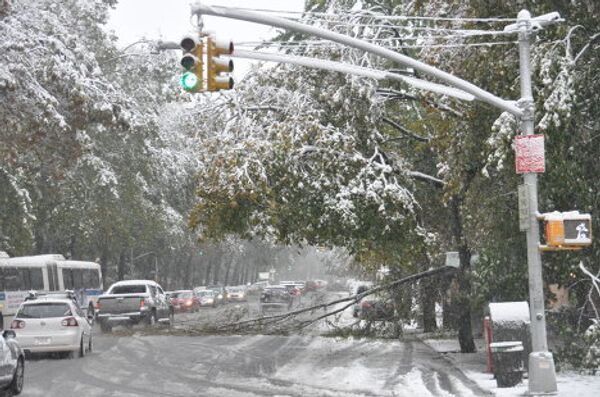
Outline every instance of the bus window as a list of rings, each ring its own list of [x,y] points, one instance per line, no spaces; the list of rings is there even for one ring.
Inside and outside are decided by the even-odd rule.
[[[72,269],[73,281],[73,288],[76,290],[82,289],[86,287],[83,280],[83,274],[85,270],[86,269]]]
[[[17,268],[13,267],[4,267],[2,276],[3,280],[3,289],[7,291],[16,291],[24,289],[22,285],[21,276]]]
[[[83,277],[83,281],[85,288],[90,289],[98,289],[100,285],[99,278],[98,270],[92,269],[85,269],[84,272]]]
[[[33,289],[40,290],[44,290],[42,269],[36,268],[13,267],[5,267],[0,270],[0,289],[7,291],[24,291]]]
[[[31,289],[38,290],[44,290],[43,272],[41,268],[30,268],[30,273]]]

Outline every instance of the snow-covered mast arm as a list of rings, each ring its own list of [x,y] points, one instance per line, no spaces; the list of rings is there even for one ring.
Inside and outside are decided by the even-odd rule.
[[[523,112],[514,101],[505,100],[473,84],[427,64],[383,47],[358,39],[317,27],[303,24],[274,16],[265,15],[255,12],[225,7],[204,5],[199,2],[191,5],[191,14],[208,15],[236,19],[272,26],[304,33],[356,48],[372,54],[377,55],[419,71],[442,81],[452,86],[471,94],[482,101],[502,110],[507,111],[518,117],[522,117]]]

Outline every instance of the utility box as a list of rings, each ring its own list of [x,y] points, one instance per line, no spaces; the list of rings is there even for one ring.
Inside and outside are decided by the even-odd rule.
[[[492,335],[493,342],[522,342],[523,349],[521,353],[523,363],[528,363],[528,357],[531,352],[530,317],[529,307],[528,303],[524,301],[518,302],[498,302],[489,304],[489,310]]]

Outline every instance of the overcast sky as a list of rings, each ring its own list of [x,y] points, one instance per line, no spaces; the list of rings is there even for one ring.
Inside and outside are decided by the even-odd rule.
[[[166,41],[179,41],[184,34],[194,30],[190,22],[190,4],[194,1],[188,0],[120,0],[112,14],[108,26],[109,30],[114,30],[119,38],[119,45],[123,47],[142,38],[153,39],[162,39]],[[261,25],[228,19],[204,16],[204,25],[206,30],[213,31],[220,37],[232,39],[234,41],[254,41],[272,38],[275,32],[272,28]],[[204,4],[263,9],[302,11],[305,0],[204,0]],[[249,66],[249,61],[235,59],[235,78],[239,80],[247,70]]]

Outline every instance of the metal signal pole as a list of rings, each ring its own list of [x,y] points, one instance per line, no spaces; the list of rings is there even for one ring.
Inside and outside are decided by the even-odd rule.
[[[552,353],[548,352],[543,284],[542,265],[540,247],[540,235],[538,215],[538,192],[537,173],[527,171],[524,175],[524,184],[528,199],[529,215],[529,226],[526,231],[529,285],[529,290],[532,351],[529,356],[529,379],[528,386],[530,394],[545,394],[557,392],[556,376]],[[523,111],[521,118],[522,135],[534,135],[534,118],[535,106],[532,91],[531,68],[530,64],[531,58],[530,54],[531,40],[534,35],[530,13],[523,9],[518,15],[518,22],[520,70],[520,80],[521,98],[518,103]]]

